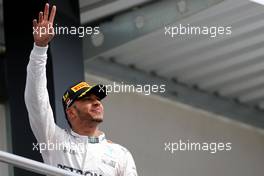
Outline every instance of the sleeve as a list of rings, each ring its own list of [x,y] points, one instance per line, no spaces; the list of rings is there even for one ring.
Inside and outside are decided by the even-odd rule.
[[[49,97],[47,89],[46,67],[47,57],[47,51],[48,47],[39,47],[34,44],[33,50],[31,52],[29,62],[27,66],[27,74],[25,90],[25,102],[28,113],[30,125],[33,132],[39,143],[41,142],[45,142],[49,141],[53,137],[55,133],[55,129],[58,128],[55,124],[54,119],[53,112],[49,101]]]
[[[122,176],[136,176],[138,175],[137,172],[136,166],[133,158],[130,152],[128,150],[125,152],[124,159],[124,168],[123,166],[122,171],[123,169],[122,174],[123,172]]]

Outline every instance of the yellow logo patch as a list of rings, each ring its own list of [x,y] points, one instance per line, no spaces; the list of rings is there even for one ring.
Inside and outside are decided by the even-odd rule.
[[[69,96],[68,92],[63,96],[63,100],[66,101],[66,100]]]
[[[76,92],[85,87],[90,87],[86,82],[82,82],[80,83],[70,89],[75,92]]]

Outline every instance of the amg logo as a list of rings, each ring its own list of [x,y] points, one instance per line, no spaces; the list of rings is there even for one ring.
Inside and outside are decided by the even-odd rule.
[[[58,163],[57,167],[62,169],[70,171],[74,173],[80,174],[86,176],[102,176],[104,175],[91,171],[83,171],[79,169],[77,169],[67,166],[59,164]]]

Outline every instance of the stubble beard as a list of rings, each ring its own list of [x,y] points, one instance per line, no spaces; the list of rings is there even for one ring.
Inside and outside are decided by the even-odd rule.
[[[80,119],[85,119],[90,121],[91,122],[102,123],[103,122],[103,118],[99,116],[103,116],[104,115],[99,115],[91,116],[90,114],[82,112],[76,107],[75,108],[77,111],[78,115]],[[86,117],[89,116],[88,118]]]
[[[101,116],[102,115],[97,115],[93,116],[89,114],[83,113],[79,111],[78,114],[81,119],[86,119],[90,121],[91,122],[102,123],[103,122],[103,118],[99,116]]]

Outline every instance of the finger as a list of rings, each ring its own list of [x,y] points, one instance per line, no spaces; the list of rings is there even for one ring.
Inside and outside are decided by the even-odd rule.
[[[56,13],[56,6],[53,6],[50,14],[49,21],[52,25],[53,24]]]
[[[43,12],[39,12],[39,18],[38,22],[41,23],[42,23],[43,19]]]
[[[47,21],[48,20],[49,12],[49,5],[47,2],[44,9],[44,20]]]
[[[54,28],[52,27],[50,28],[49,29],[49,33],[52,37],[54,34]]]
[[[33,21],[33,28],[36,29],[37,27],[37,20],[35,18]]]

